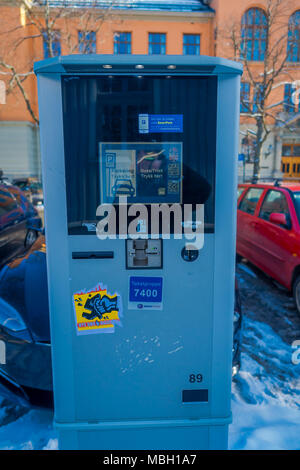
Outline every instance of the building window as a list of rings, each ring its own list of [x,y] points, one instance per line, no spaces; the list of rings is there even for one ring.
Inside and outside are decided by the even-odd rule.
[[[262,9],[258,8],[251,8],[245,12],[242,18],[241,33],[241,57],[249,61],[263,61],[265,56],[266,48],[266,40],[268,27],[267,22],[267,18],[265,13]]]
[[[290,177],[294,178],[295,177],[299,178],[300,174],[300,143],[294,143],[284,142],[282,146],[282,173],[285,175],[283,176],[288,178]]]
[[[292,83],[287,83],[289,84],[285,84],[284,91],[284,100],[283,107],[285,112],[289,113],[293,113],[298,112],[299,108],[299,92],[297,97],[297,91],[296,86]]]
[[[299,157],[300,159],[300,144],[289,144],[285,143],[282,147],[282,156],[285,157]]]
[[[84,54],[91,54],[96,53],[96,32],[92,31],[78,31],[78,47],[79,53]]]
[[[117,54],[131,54],[131,32],[116,32],[114,35],[114,53]]]
[[[184,34],[183,37],[183,54],[186,55],[199,55],[200,53],[200,35],[188,34]]]
[[[166,34],[164,33],[149,33],[149,54],[166,54]]]
[[[293,62],[300,62],[300,9],[292,15],[289,20],[288,38],[287,49],[288,57],[288,61]]]
[[[248,113],[250,110],[250,105],[249,107],[250,99],[250,84],[247,82],[242,82],[241,85],[241,97],[240,112],[243,113]]]
[[[45,30],[43,33],[43,42],[44,58],[48,58],[61,55],[60,31],[56,30],[49,33],[48,34]],[[52,47],[52,55],[50,52],[50,47]],[[51,37],[51,42],[47,39]]]
[[[264,94],[263,85],[258,83],[255,86],[253,100],[253,113],[256,113],[261,111],[261,108],[263,105]]]

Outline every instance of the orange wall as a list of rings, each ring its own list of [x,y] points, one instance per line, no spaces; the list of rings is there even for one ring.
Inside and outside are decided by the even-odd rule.
[[[20,73],[29,72],[31,68],[33,52],[33,40],[22,41],[24,34],[24,28],[20,27],[20,20],[19,9],[10,7],[0,7],[0,60],[15,67],[16,71]],[[24,100],[18,88],[14,87],[12,92],[7,94],[6,105],[0,105],[0,120],[15,121],[32,121],[25,105]],[[25,92],[28,94],[33,107],[36,107],[36,89],[35,78],[33,75],[28,77],[24,83]],[[6,75],[1,74],[0,78],[6,82],[8,88],[11,77],[8,70],[0,67],[1,72],[6,72]],[[27,28],[27,36],[32,34],[31,28]],[[20,76],[21,81],[24,78]]]
[[[183,46],[183,33],[194,34],[200,34],[201,38],[200,40],[201,44],[200,50],[201,54],[208,55],[212,53],[211,44],[212,46],[212,21],[210,20],[203,23],[172,21],[163,22],[143,19],[135,20],[129,19],[104,25],[99,35],[100,37],[97,46],[97,52],[105,54],[113,54],[113,36],[114,32],[132,32],[132,54],[148,54],[148,33],[153,32],[166,33],[166,54],[182,54]],[[101,43],[101,37],[105,36],[105,41]]]
[[[229,57],[232,53],[229,39],[226,40],[226,35],[229,36],[233,25],[239,26],[243,15],[248,8],[257,8],[266,9],[269,0],[251,1],[253,0],[212,0],[211,6],[216,9],[216,16],[214,22],[218,35],[217,34],[216,52],[218,56]],[[295,11],[300,10],[300,4],[299,0],[282,0],[282,9],[281,7],[282,15],[279,21],[283,24],[277,27],[277,34],[275,33],[273,37],[279,36],[285,32],[287,36],[288,28],[288,22],[289,18]],[[277,0],[273,0],[274,4]]]
[[[242,17],[246,10],[250,8],[259,8],[266,9],[268,0],[253,1],[251,0],[213,0],[211,5],[216,11],[216,16],[214,22],[214,27],[217,35],[216,48],[216,55],[229,58],[233,58],[232,42],[230,36],[234,26],[240,27]],[[284,55],[286,51],[289,18],[295,11],[300,10],[300,4],[299,0],[283,0],[281,10],[280,25],[276,25],[272,34],[272,39],[273,43],[285,34],[284,43],[284,49],[280,59],[284,59]],[[285,72],[278,76],[275,83],[279,83],[287,81],[292,82],[300,79],[300,64],[296,63],[291,63],[285,68]],[[277,103],[283,100],[284,96],[284,85],[281,85],[272,91],[269,97],[269,103]],[[258,83],[261,79],[260,75],[264,68],[262,62],[251,62],[250,67],[251,73]],[[244,69],[244,73],[242,79],[244,81],[249,81],[246,69]],[[245,117],[241,116],[241,123],[249,122],[249,117]],[[274,113],[283,110],[279,108],[274,108]],[[272,118],[269,122],[273,122]]]
[[[246,9],[252,7],[265,7],[267,0],[254,1],[250,0],[212,0],[212,6],[217,11],[215,16],[202,16],[198,14],[181,16],[169,14],[165,12],[142,13],[138,12],[124,12],[108,16],[97,34],[97,53],[108,54],[113,54],[113,32],[123,31],[132,32],[132,54],[148,54],[148,32],[154,32],[167,33],[167,54],[182,54],[183,33],[195,33],[201,35],[201,48],[200,53],[204,55],[216,55],[232,59],[232,50],[229,36],[233,25],[240,26],[242,16]],[[20,27],[20,16],[19,7],[1,7],[0,8],[0,55],[6,62],[14,65],[19,72],[28,71],[35,60],[43,59],[43,45],[41,37],[29,39],[20,43],[16,49],[16,44],[25,36],[29,35],[33,36],[37,34],[37,30],[32,26]],[[32,121],[19,91],[15,88],[13,92],[7,95],[7,105],[0,105],[0,120],[17,121]],[[69,54],[70,50],[65,41],[63,35],[69,33],[75,46],[77,43],[77,32],[81,27],[82,18],[77,17],[66,23],[66,19],[59,19],[56,26],[62,33],[62,54]],[[24,82],[24,86],[34,110],[37,115],[37,105],[36,82],[35,77],[31,76]],[[300,7],[299,0],[285,0],[286,18],[284,22],[286,36],[289,16]],[[278,78],[279,81],[300,79],[300,65],[292,64],[288,73]],[[282,100],[284,87],[281,86],[272,92],[271,102],[276,102]],[[262,70],[262,64],[253,62],[250,67],[259,82],[259,74]],[[245,72],[242,80],[248,80]],[[241,117],[243,122],[249,118]],[[214,41],[215,33],[218,40]]]
[[[166,54],[182,54],[183,46],[183,33],[191,33],[200,34],[200,53],[204,55],[213,55],[213,17],[192,17],[172,16],[165,13],[158,14],[122,14],[107,16],[106,20],[97,33],[97,53],[104,54],[113,54],[113,38],[114,32],[126,31],[132,33],[132,54],[148,54],[148,32],[155,32],[166,33]],[[22,36],[35,36],[38,32],[33,25],[20,28],[20,13],[18,7],[0,7],[0,33],[11,31],[6,34],[1,34],[1,38],[6,37],[3,43],[0,39],[0,57],[4,57],[7,63],[15,65],[17,70],[22,72],[29,70],[35,60],[43,59],[43,42],[41,37],[28,39],[15,48]],[[0,121],[32,121],[19,90],[15,89],[7,97],[7,104],[0,106]],[[68,31],[66,31],[66,20],[62,18],[57,21],[55,28],[62,32],[62,54],[69,54],[71,50],[63,38],[65,34],[70,34],[72,45],[77,44],[77,33],[81,28],[81,19],[73,18],[67,25]],[[37,98],[35,77],[33,76],[26,80],[24,85],[36,114],[37,114]]]

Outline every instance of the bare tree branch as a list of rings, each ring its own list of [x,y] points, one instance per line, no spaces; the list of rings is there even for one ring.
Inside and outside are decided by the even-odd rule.
[[[0,66],[10,71],[11,77],[9,84],[9,88],[10,90],[13,88],[14,82],[20,91],[23,97],[28,110],[33,120],[38,124],[39,122],[37,117],[31,105],[30,100],[22,83],[22,81],[19,75],[13,66],[5,63],[6,62],[0,61]]]
[[[75,8],[62,1],[61,6],[51,7],[51,0],[35,0],[31,3],[25,0],[15,0],[15,5],[22,7],[26,17],[26,24],[9,27],[1,32],[0,51],[0,73],[6,79],[8,93],[19,91],[34,122],[38,123],[38,118],[35,114],[33,105],[30,101],[36,99],[27,90],[26,81],[29,76],[33,75],[33,63],[38,57],[30,57],[27,64],[18,61],[19,50],[23,54],[22,46],[28,41],[41,50],[39,58],[43,58],[43,50],[39,48],[42,41],[49,57],[54,57],[58,52],[55,47],[59,40],[64,51],[70,54],[77,52],[79,46],[78,29],[82,32],[83,52],[89,52],[90,47],[89,34],[92,30],[96,34],[100,31],[104,23],[108,21],[114,4],[117,0],[112,0],[108,6],[102,9],[98,8],[96,0],[89,7]]]
[[[280,122],[282,128],[284,119],[279,116],[281,109],[282,101],[275,103],[271,102],[273,90],[278,87],[278,82],[282,86],[286,81],[281,80],[284,75],[288,76],[292,82],[293,80],[292,75],[289,70],[288,65],[289,54],[287,48],[287,35],[288,21],[290,13],[288,6],[284,0],[267,0],[265,11],[265,23],[260,26],[263,31],[265,44],[263,60],[260,67],[257,66],[253,67],[253,60],[251,55],[248,51],[248,46],[253,38],[247,37],[247,26],[237,23],[226,26],[223,32],[224,37],[229,39],[233,59],[242,61],[244,68],[244,80],[249,83],[251,91],[249,98],[245,99],[242,95],[241,100],[244,110],[243,114],[255,123],[255,146],[253,172],[255,178],[259,177],[260,169],[260,163],[263,145],[270,134],[273,126]],[[244,28],[244,34],[242,35],[241,29]],[[270,108],[274,109],[274,112],[270,112]]]

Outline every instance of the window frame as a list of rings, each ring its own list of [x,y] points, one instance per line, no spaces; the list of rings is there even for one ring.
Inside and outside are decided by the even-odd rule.
[[[241,24],[241,57],[248,61],[263,62],[265,58],[266,46],[266,38],[268,30],[266,11],[259,7],[253,7],[246,10],[242,17]],[[256,23],[257,17],[259,14],[259,23]],[[265,47],[261,47],[263,43]]]
[[[300,63],[300,10],[296,10],[289,18],[288,26],[287,43],[287,57],[288,55],[287,61],[291,63]],[[299,36],[296,39],[295,36]]]
[[[183,49],[183,55],[201,55],[201,34],[195,33],[196,34],[190,33],[183,33],[182,41]],[[185,39],[187,38],[191,38],[193,37],[199,39],[199,43],[195,42],[189,43],[185,43]],[[185,52],[186,49],[184,48],[191,48],[191,47],[195,48],[196,52],[192,53]],[[198,49],[198,53],[197,51]]]
[[[63,120],[65,140],[69,142],[65,149],[65,163],[66,179],[68,183],[66,187],[68,218],[68,233],[73,235],[88,234],[83,222],[100,221],[95,215],[97,206],[102,202],[101,188],[103,184],[101,177],[101,144],[118,143],[122,145],[141,142],[147,144],[149,138],[139,133],[137,117],[139,113],[165,113],[170,107],[175,114],[185,114],[186,125],[190,132],[177,132],[165,138],[165,133],[159,132],[150,142],[182,142],[185,149],[182,162],[184,181],[181,198],[182,204],[205,203],[205,232],[214,233],[215,215],[215,137],[217,113],[217,76],[195,76],[191,74],[187,77],[173,76],[171,90],[168,78],[152,73],[143,80],[129,73],[112,81],[109,76],[81,76],[76,80],[68,80],[67,76],[62,75]],[[196,158],[192,149],[196,147],[205,156],[201,159]],[[145,201],[146,205],[156,201],[145,193]],[[202,105],[194,107],[195,97]],[[90,179],[87,185],[82,175]],[[202,128],[206,139],[200,136]],[[87,143],[91,151],[86,153]],[[200,182],[195,183],[198,173]],[[74,96],[78,97],[75,104]],[[188,95],[193,99],[187,100]],[[123,122],[127,123],[125,129]],[[131,117],[134,111],[134,119]],[[95,95],[97,100],[95,105]]]
[[[255,187],[249,187],[241,198],[238,205],[238,210],[239,210],[245,214],[253,216],[257,215],[256,214],[257,209],[261,207],[260,206],[259,204],[262,196],[265,190],[265,188]],[[246,211],[241,209],[241,206],[247,197],[247,196],[251,190],[257,190],[262,192],[257,200],[253,213],[247,212]]]
[[[295,143],[283,142],[282,147],[281,157],[285,158],[300,157],[300,143],[298,142]],[[290,155],[284,155],[283,152],[284,147],[290,147],[291,151]],[[295,153],[295,147],[299,147],[299,153]]]
[[[115,31],[114,34],[113,51],[115,55],[131,54],[132,52],[132,32],[130,31]],[[120,50],[118,50],[122,45],[126,45],[126,52],[120,52]],[[130,40],[126,39],[127,40],[121,41],[120,39],[121,35],[127,35],[127,39],[128,38],[129,36]],[[129,47],[129,51],[128,53],[128,49]]]
[[[52,49],[53,57],[57,57],[61,55],[61,31],[58,29],[56,29],[50,32],[53,34],[52,43]],[[51,57],[47,42],[45,38],[47,34],[47,30],[42,32],[43,44],[43,51],[44,59],[47,59]],[[55,54],[55,49],[59,50],[57,54]]]
[[[81,54],[93,54],[97,53],[97,35],[95,31],[86,31],[78,30],[78,52]],[[88,36],[92,34],[93,35],[95,36],[91,39],[88,39]],[[84,37],[80,38],[80,36],[81,35]]]
[[[148,32],[148,54],[151,55],[166,55],[167,53],[167,35],[166,33],[152,32]],[[152,48],[156,46],[159,46],[160,50],[160,52],[150,52],[151,47]],[[159,42],[153,41],[150,40],[151,36],[155,36],[158,35],[159,37]],[[164,41],[161,41],[162,38],[164,38]]]
[[[241,84],[241,94],[240,109],[240,113],[242,114],[246,114],[250,112],[251,112],[250,105],[250,101],[251,87],[250,82],[246,82],[242,81]],[[248,91],[243,89],[244,87],[245,89],[247,85],[248,87]],[[245,97],[244,102],[242,102],[242,97]],[[246,104],[248,101],[248,107],[246,110]]]
[[[300,108],[300,100],[298,104],[298,110],[297,108],[297,104],[292,102],[292,97],[296,90],[297,92],[297,87],[292,84],[294,83],[285,83],[284,88],[284,90],[283,111],[290,114],[294,114],[298,112],[299,112]],[[300,91],[299,94],[300,96]]]
[[[258,214],[258,218],[263,221],[269,223],[273,226],[281,228],[285,230],[291,230],[293,225],[292,223],[291,210],[290,210],[288,198],[284,191],[281,190],[277,188],[270,188],[268,189],[267,189],[263,197],[262,201],[260,205]],[[261,216],[261,211],[262,213],[263,206],[267,199],[268,195],[272,193],[273,192],[275,192],[280,194],[285,198],[289,213],[287,219],[288,226],[284,227],[285,226],[275,224],[266,219]],[[283,212],[275,212],[280,214]]]
[[[245,187],[238,187],[237,190],[237,201],[239,204],[239,201],[243,194],[245,190]]]

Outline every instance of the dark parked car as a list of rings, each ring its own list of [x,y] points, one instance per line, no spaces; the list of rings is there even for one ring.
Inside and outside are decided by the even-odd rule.
[[[29,201],[35,206],[43,205],[43,192],[41,183],[39,182],[37,178],[29,177],[26,177],[22,178],[18,178],[13,180],[12,183],[20,189],[21,189]]]
[[[51,352],[50,343],[49,314],[47,284],[46,259],[46,249],[44,236],[40,236],[25,256],[15,260],[0,271],[0,339],[6,346],[6,364],[0,364],[0,394],[22,402],[30,402],[34,404],[52,405],[52,397]],[[238,287],[236,282],[234,321],[233,361],[233,375],[238,372],[240,365],[240,350],[242,315]]]
[[[42,222],[37,212],[19,188],[11,185],[4,184],[0,184],[0,268],[15,256],[21,254],[33,244],[37,238],[42,225]]]
[[[5,360],[0,361],[0,395],[16,400],[22,403],[30,402],[37,405],[52,405],[51,351],[50,342],[49,315],[45,247],[44,237],[40,236],[24,257],[17,258],[1,270],[0,275],[0,340],[5,346]]]

